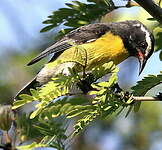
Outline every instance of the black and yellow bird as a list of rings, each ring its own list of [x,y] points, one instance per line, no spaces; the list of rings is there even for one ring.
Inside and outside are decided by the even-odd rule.
[[[95,66],[106,63],[107,62],[112,61],[116,64],[119,64],[130,56],[133,56],[138,58],[140,64],[140,68],[139,73],[140,74],[144,68],[147,61],[152,54],[154,50],[154,38],[152,34],[141,22],[137,21],[122,21],[124,22],[104,23],[99,23],[86,25],[78,28],[65,35],[62,39],[58,41],[50,47],[45,50],[27,64],[31,65],[39,61],[43,58],[53,53],[53,55],[50,61],[44,66],[33,80],[29,83],[19,92],[17,96],[21,93],[23,93],[36,85],[35,83],[40,86],[48,82],[51,78],[55,76],[59,73],[66,73],[68,69],[66,68],[70,67],[72,68],[78,65],[74,62],[80,61],[78,62],[83,63],[82,59],[84,59],[83,54],[85,49],[86,55],[86,70],[89,71]],[[83,51],[76,54],[76,46],[80,46]],[[56,62],[62,62],[57,64]]]

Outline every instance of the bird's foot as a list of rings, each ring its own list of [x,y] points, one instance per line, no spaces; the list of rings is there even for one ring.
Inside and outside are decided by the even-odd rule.
[[[118,96],[124,103],[129,104],[129,105],[134,103],[135,102],[131,99],[132,95],[131,93],[127,91],[125,92],[121,89],[118,83],[114,84],[111,88],[112,92]]]
[[[86,74],[86,75],[83,79],[79,79],[81,80],[77,83],[77,85],[81,90],[83,93],[84,94],[86,94],[90,91],[95,89],[91,86],[92,82],[93,84],[95,80],[93,75],[91,74]]]
[[[116,84],[114,84],[111,88],[111,89],[113,92],[114,93],[120,93],[122,90],[117,82]]]

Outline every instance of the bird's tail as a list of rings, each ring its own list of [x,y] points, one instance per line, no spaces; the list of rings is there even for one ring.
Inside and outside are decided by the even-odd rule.
[[[31,88],[36,89],[34,88],[39,87],[39,83],[40,82],[36,81],[36,77],[34,77],[31,81],[26,84],[16,95],[14,98],[14,102],[15,101],[19,99],[19,95],[22,94],[29,94],[30,96],[30,90]]]

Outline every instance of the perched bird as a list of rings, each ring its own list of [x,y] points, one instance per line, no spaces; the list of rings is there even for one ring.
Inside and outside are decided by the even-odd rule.
[[[33,80],[29,83],[17,94],[16,99],[19,94],[28,92],[30,88],[37,86],[35,85],[40,86],[48,82],[51,78],[55,76],[59,73],[63,73],[67,72],[69,66],[71,68],[75,67],[79,70],[82,70],[77,66],[78,62],[83,66],[86,58],[86,63],[85,70],[90,71],[93,67],[107,62],[112,61],[116,64],[119,64],[130,56],[134,56],[134,57],[138,58],[140,64],[139,75],[143,70],[147,61],[152,54],[154,50],[154,38],[151,32],[141,22],[137,21],[133,21],[128,21],[109,23],[98,23],[86,25],[78,28],[65,35],[63,38],[45,50],[27,64],[31,65],[39,61],[43,58],[53,53],[51,60],[44,66]],[[82,50],[76,50],[78,45]],[[57,64],[58,61],[62,62]]]

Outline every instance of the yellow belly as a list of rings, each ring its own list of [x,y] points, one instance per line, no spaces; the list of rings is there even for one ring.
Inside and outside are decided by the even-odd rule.
[[[128,52],[125,48],[122,39],[118,36],[116,36],[110,33],[107,33],[97,40],[91,44],[92,43],[85,44],[85,48],[88,49],[88,65],[91,69],[91,65],[92,67],[96,64],[103,64],[107,62],[112,61],[116,64],[118,64],[120,63],[128,57]]]

